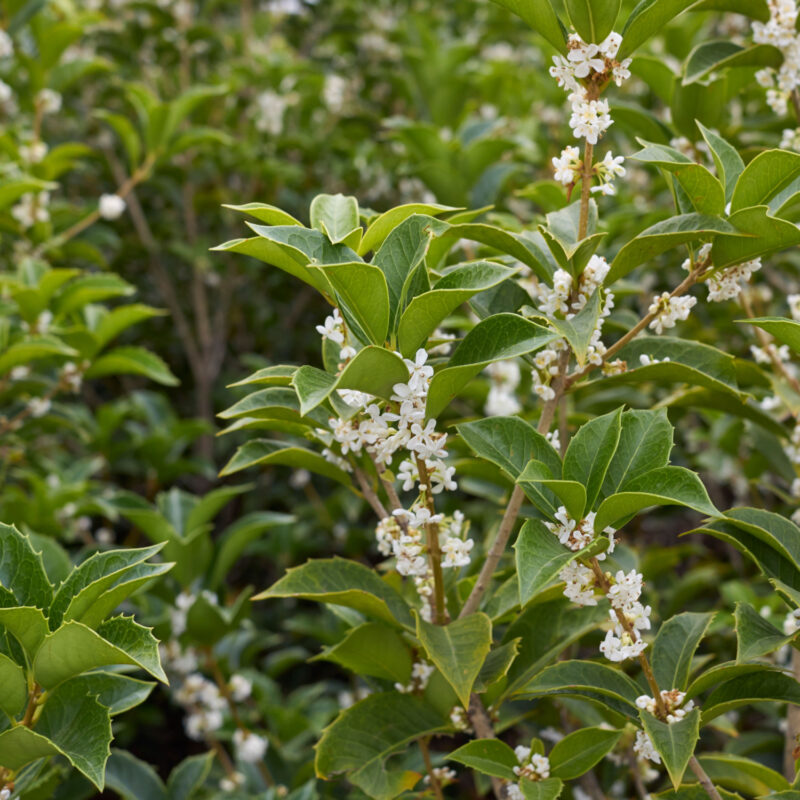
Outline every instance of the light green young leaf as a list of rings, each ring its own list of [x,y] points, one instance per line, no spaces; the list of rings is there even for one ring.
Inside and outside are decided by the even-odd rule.
[[[652,667],[658,685],[668,690],[673,689],[685,690],[688,685],[692,662],[696,651],[714,615],[703,613],[685,612],[676,615],[664,622],[659,629],[652,646]]]
[[[530,460],[516,481],[523,489],[526,496],[536,508],[547,517],[554,518],[558,510],[559,500],[554,493],[545,485],[549,481],[553,481],[551,470],[542,462],[535,460]],[[557,484],[565,489],[572,506],[577,506],[580,502],[585,508],[585,489],[581,495],[577,488],[578,484],[573,481],[566,482],[558,480]]]
[[[341,242],[359,226],[359,210],[357,198],[339,193],[335,195],[323,194],[317,195],[312,201],[310,207],[310,218],[311,226],[320,230],[327,235],[333,244]]]
[[[553,319],[549,321],[551,326],[568,342],[580,367],[584,366],[591,339],[597,325],[600,311],[600,291],[595,291],[584,307],[570,320]]]
[[[715,165],[718,178],[725,187],[725,203],[730,202],[738,179],[744,169],[744,163],[736,148],[721,137],[698,122],[698,127],[711,152]]]
[[[238,205],[222,204],[222,207],[244,214],[251,216],[263,223],[270,226],[289,225],[294,225],[303,227],[302,223],[291,215],[275,206],[263,203],[254,202]]]
[[[788,636],[774,626],[749,604],[740,600],[736,605],[734,616],[737,641],[737,653],[736,662],[740,663],[766,655],[784,646],[795,638],[794,634]]]
[[[479,611],[445,625],[437,625],[426,622],[417,614],[416,627],[417,637],[431,660],[452,687],[464,707],[468,707],[473,685],[491,648],[492,636],[492,625],[488,616]]]
[[[158,355],[138,346],[121,346],[108,351],[95,360],[84,374],[88,378],[94,378],[112,375],[135,375],[147,378],[165,386],[178,386],[179,381],[166,364]]]
[[[587,727],[575,731],[557,742],[549,755],[551,775],[562,780],[570,780],[580,777],[601,761],[601,759],[615,747],[624,731],[618,730],[611,730],[599,727]]]
[[[800,176],[800,154],[783,150],[767,150],[757,155],[745,168],[739,177],[731,201],[731,214],[743,209],[767,205],[770,199]]]
[[[56,355],[69,357],[77,355],[77,351],[56,337],[49,335],[45,336],[30,336],[5,348],[0,356],[0,374],[5,374],[14,367]]]
[[[571,23],[584,42],[600,44],[613,29],[621,7],[621,0],[565,0],[566,9]]]
[[[376,346],[367,346],[358,352],[337,377],[324,371],[307,365],[300,367],[293,377],[292,382],[300,402],[300,413],[305,416],[322,404],[334,391],[341,389],[352,389],[387,399],[391,397],[393,385],[407,382],[409,375],[408,370],[399,356],[392,351]]]
[[[479,772],[506,780],[515,782],[519,780],[513,770],[519,766],[519,761],[511,747],[498,739],[476,739],[458,748],[447,756],[448,760],[455,761]]]
[[[322,456],[315,452],[283,441],[255,439],[239,447],[220,473],[221,477],[258,465],[278,464],[298,469],[306,469],[348,486],[350,482],[349,474],[325,460]]]
[[[675,466],[666,466],[648,472],[624,484],[621,492],[607,497],[599,507],[595,520],[595,531],[599,532],[651,506],[679,505],[690,508],[704,515],[715,516],[720,514],[711,501],[705,488],[698,476],[686,468]]]
[[[439,204],[431,204],[413,203],[398,206],[387,211],[376,218],[368,227],[358,247],[358,254],[362,256],[379,248],[393,229],[397,227],[412,215],[418,215],[437,216],[442,214],[459,210],[458,208]]]
[[[700,717],[700,709],[694,709],[679,721],[669,724],[658,719],[646,711],[641,712],[641,722],[644,729],[664,763],[673,785],[677,789],[680,784],[689,761],[693,754],[699,737]]]
[[[43,611],[39,608],[31,606],[18,606],[14,607],[0,608],[0,627],[3,627],[17,639],[26,651],[28,657],[32,659],[41,643],[50,631]]]
[[[779,341],[787,345],[796,353],[800,353],[800,322],[788,319],[777,317],[762,317],[739,321],[741,322],[754,325],[768,333]]]
[[[374,571],[357,562],[338,558],[311,560],[300,566],[289,569],[286,574],[268,589],[252,598],[255,600],[290,597],[346,606],[395,625],[411,628],[413,623],[408,606],[399,594],[387,583],[380,579]]]
[[[619,442],[621,431],[621,419],[622,409],[618,408],[614,411],[598,417],[582,426],[571,439],[564,458],[563,479],[579,482],[586,487],[586,509],[592,509],[605,479],[612,458]]]
[[[138,304],[131,304],[112,309],[102,316],[93,332],[97,342],[97,351],[104,347],[126,329],[144,320],[153,318],[157,316],[163,316],[166,312],[146,305]]]
[[[349,630],[344,639],[332,647],[326,648],[311,660],[324,660],[333,662],[352,672],[356,675],[366,675],[405,685],[409,682],[412,666],[411,652],[397,632],[381,624],[368,622]]]
[[[340,301],[340,309],[346,320],[352,316],[358,327],[373,344],[381,345],[385,342],[389,330],[390,310],[390,301],[386,278],[383,271],[376,266],[360,262],[319,266],[334,289]]]
[[[328,778],[341,773],[348,773],[348,779],[374,800],[389,800],[398,794],[399,777],[385,769],[384,762],[392,754],[404,748],[416,739],[448,730],[448,721],[420,698],[395,692],[373,694],[342,712],[332,724],[326,728],[316,747],[315,769],[319,777]],[[412,786],[419,778],[415,774]]]
[[[557,334],[514,314],[498,314],[480,322],[469,332],[456,349],[445,368],[435,374],[430,384],[426,409],[426,417],[436,417],[449,403],[466,383],[492,362],[512,358],[537,350],[556,338]]]
[[[25,670],[5,654],[0,653],[0,686],[2,690],[0,694],[0,709],[12,719],[18,716],[26,705],[28,698],[28,689]]]

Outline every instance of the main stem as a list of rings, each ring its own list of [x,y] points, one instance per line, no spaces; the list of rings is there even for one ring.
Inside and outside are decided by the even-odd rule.
[[[442,557],[439,541],[439,525],[434,522],[428,522],[426,526],[426,533],[429,561],[434,581],[434,622],[439,625],[445,625],[449,620],[445,602],[445,596],[443,575],[441,563]],[[430,476],[425,461],[417,456],[416,461],[421,483],[424,490],[426,506],[432,517],[435,513],[435,505],[431,485]]]

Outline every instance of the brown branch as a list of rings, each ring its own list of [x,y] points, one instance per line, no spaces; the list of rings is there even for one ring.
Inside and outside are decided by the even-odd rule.
[[[428,743],[428,739],[419,739],[419,745],[428,776],[430,785],[437,800],[444,800],[441,785],[433,770]]]
[[[446,624],[449,620],[445,599],[444,584],[441,562],[442,556],[439,541],[439,528],[438,523],[430,522],[425,525],[429,560],[434,581],[434,623],[441,625]],[[435,505],[431,485],[430,476],[425,461],[417,456],[416,461],[420,479],[420,483],[424,490],[426,507],[432,517],[435,513]]]

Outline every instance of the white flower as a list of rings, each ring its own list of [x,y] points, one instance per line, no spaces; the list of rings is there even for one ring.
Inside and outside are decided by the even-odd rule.
[[[61,109],[62,103],[62,98],[59,93],[48,88],[44,88],[37,93],[36,102],[37,106],[41,109],[42,113],[56,113]]]
[[[689,316],[691,310],[697,302],[696,298],[691,296],[673,297],[667,292],[663,292],[660,296],[655,296],[648,310],[648,314],[655,314],[654,319],[650,322],[649,327],[659,334],[663,333],[664,329],[671,328],[675,326],[677,320],[685,321]]]
[[[640,759],[647,759],[657,764],[661,764],[661,759],[658,753],[655,749],[648,735],[642,731],[638,731],[636,735],[636,739],[633,747],[634,751]]]
[[[567,146],[561,153],[559,157],[553,157],[552,162],[555,172],[555,180],[566,186],[576,183],[580,177],[579,171],[582,164],[579,148],[572,146]]]
[[[468,566],[470,562],[470,553],[473,547],[474,543],[470,538],[465,540],[455,537],[448,537],[440,547],[444,556],[441,564],[443,568],[458,567]]]
[[[11,210],[11,214],[20,224],[24,228],[30,228],[38,222],[47,222],[50,218],[49,212],[47,207],[49,202],[49,192],[40,192],[38,193],[27,193],[21,196],[19,202]]]
[[[33,164],[41,162],[47,154],[48,150],[46,143],[39,141],[33,141],[26,145],[20,145],[18,149],[20,158],[27,163]]]
[[[595,595],[595,576],[592,570],[576,561],[572,561],[559,572],[559,579],[565,582],[564,596],[579,606],[596,606],[598,601]]]
[[[99,212],[101,217],[106,220],[114,220],[119,218],[124,212],[126,208],[126,202],[123,198],[116,194],[102,194],[99,203]]]
[[[7,58],[13,55],[14,51],[14,47],[13,42],[9,34],[4,30],[0,29],[0,58]],[[0,800],[5,800],[1,794],[0,796]]]
[[[266,739],[251,732],[238,729],[234,732],[233,739],[236,749],[237,757],[242,761],[248,763],[255,763],[261,760],[264,756],[268,747],[268,743]]]
[[[429,680],[434,671],[433,665],[423,661],[419,661],[412,664],[411,682],[406,685],[395,683],[395,689],[402,693],[421,692],[426,688]]]
[[[572,103],[572,114],[569,121],[570,126],[577,137],[586,139],[586,141],[594,145],[613,122],[609,113],[608,100],[586,100],[576,94]]]
[[[276,136],[282,132],[284,115],[289,103],[287,97],[270,90],[257,94],[256,101],[255,123],[257,130]]]
[[[251,696],[252,690],[252,682],[238,673],[231,676],[229,683],[229,688],[232,699],[236,702],[242,702],[246,700]]]
[[[38,418],[45,416],[51,410],[51,400],[47,398],[32,397],[28,402],[28,409],[29,407],[31,417]]]

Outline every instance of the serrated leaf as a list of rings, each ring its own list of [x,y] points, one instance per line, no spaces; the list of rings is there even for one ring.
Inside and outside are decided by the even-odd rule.
[[[346,606],[389,623],[412,628],[413,622],[408,606],[399,594],[387,583],[380,579],[374,571],[356,562],[338,558],[311,560],[300,566],[289,569],[286,574],[268,589],[253,597],[253,601],[282,597],[292,597]]]
[[[0,624],[19,641],[30,658],[34,656],[41,643],[50,631],[42,609],[32,606],[17,606],[19,607],[0,608]]]
[[[117,672],[95,671],[71,678],[68,683],[83,687],[86,694],[97,698],[100,704],[108,708],[111,716],[127,711],[141,704],[148,698],[156,684],[151,681],[143,681]]]
[[[491,648],[492,636],[491,621],[487,615],[478,612],[453,621],[446,625],[435,625],[427,622],[417,615],[416,626],[417,637],[430,659],[453,688],[464,707],[468,707],[473,685]]]
[[[48,609],[54,592],[44,569],[41,554],[34,549],[29,536],[19,532],[15,527],[0,523],[0,586],[10,592],[20,606],[35,606],[41,609]]]
[[[680,785],[688,763],[693,754],[699,738],[700,716],[700,709],[694,709],[686,714],[684,718],[670,724],[662,721],[646,711],[641,712],[641,722],[655,749],[660,755],[675,789]]]

